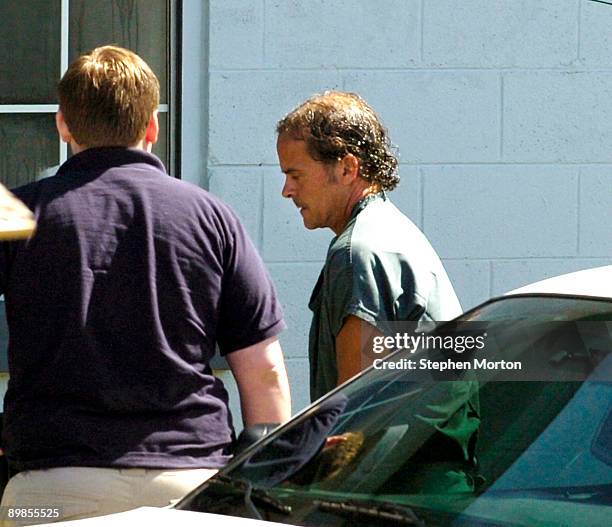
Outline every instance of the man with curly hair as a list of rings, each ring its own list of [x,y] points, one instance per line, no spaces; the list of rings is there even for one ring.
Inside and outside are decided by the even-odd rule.
[[[386,193],[398,186],[397,159],[392,150],[387,133],[373,109],[357,94],[331,91],[310,98],[287,115],[277,125],[277,150],[281,168],[286,177],[282,195],[292,200],[299,209],[306,229],[331,228],[336,235],[331,242],[325,264],[313,292],[309,306],[313,312],[309,346],[311,399],[316,399],[359,372],[373,361],[372,346],[367,345],[370,338],[380,335],[386,321],[416,321],[449,320],[462,313],[460,304],[439,258],[422,232],[391,203]]]

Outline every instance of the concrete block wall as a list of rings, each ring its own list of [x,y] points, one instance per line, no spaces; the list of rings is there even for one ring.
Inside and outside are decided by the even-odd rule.
[[[309,322],[308,299],[324,258],[331,231],[306,231],[293,204],[279,197],[283,178],[277,165],[274,128],[277,120],[311,94],[329,89],[353,90],[363,95],[380,114],[400,152],[402,184],[390,197],[426,232],[445,263],[465,308],[530,281],[582,268],[612,263],[612,6],[582,0],[379,0],[210,0],[209,5],[209,94],[208,169],[210,190],[225,198],[240,214],[261,251],[278,288],[290,327],[282,339],[294,389],[294,412],[307,404],[307,337]]]

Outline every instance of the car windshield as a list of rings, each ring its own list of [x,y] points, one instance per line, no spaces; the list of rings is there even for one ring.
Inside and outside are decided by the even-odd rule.
[[[612,321],[612,300],[526,295],[494,300],[462,316],[460,320],[434,329],[431,335],[465,336],[466,329],[487,336],[489,348],[512,362],[528,365],[529,373],[485,368],[482,375],[469,370],[442,377],[439,369],[431,377],[415,377],[413,369],[381,366],[426,357],[424,349],[398,351],[348,384],[328,395],[230,464],[222,474],[229,479],[245,481],[288,508],[261,506],[263,518],[299,525],[363,525],[390,522],[372,504],[393,504],[413,513],[426,524],[441,525],[516,524],[584,525],[585,514],[589,517],[588,525],[612,525]],[[244,498],[213,479],[185,498],[178,508],[240,515]],[[406,524],[406,517],[399,513],[397,522]],[[355,499],[368,507],[354,507]]]

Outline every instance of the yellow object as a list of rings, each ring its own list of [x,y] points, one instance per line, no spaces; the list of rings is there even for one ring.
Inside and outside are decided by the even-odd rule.
[[[13,240],[26,239],[32,236],[36,229],[36,222],[32,213],[27,207],[8,190],[4,186],[0,185],[0,240]]]

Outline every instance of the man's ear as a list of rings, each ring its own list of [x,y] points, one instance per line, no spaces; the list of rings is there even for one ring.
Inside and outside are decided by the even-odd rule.
[[[55,119],[56,123],[56,127],[62,141],[69,144],[73,141],[72,135],[65,121],[64,116],[60,109],[56,114]]]
[[[156,109],[151,116],[150,120],[147,127],[144,140],[145,142],[145,148],[150,152],[152,145],[158,141],[159,131],[158,111]]]
[[[348,184],[353,182],[359,175],[359,161],[355,155],[348,153],[340,160],[340,164],[342,173],[342,180]]]

